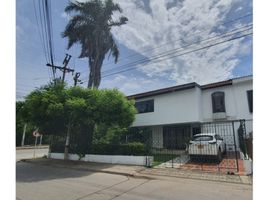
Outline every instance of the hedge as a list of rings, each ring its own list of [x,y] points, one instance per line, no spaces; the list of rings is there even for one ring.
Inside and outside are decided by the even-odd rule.
[[[133,155],[138,156],[147,155],[149,154],[149,150],[143,143],[137,142],[131,142],[133,143],[121,144],[93,144],[90,150],[87,151],[89,152],[85,152],[85,154],[89,154],[106,155]],[[64,153],[64,145],[62,144],[57,144],[59,145],[54,144],[51,148],[51,152],[56,153]],[[70,148],[69,153],[71,153],[76,154],[75,149]]]

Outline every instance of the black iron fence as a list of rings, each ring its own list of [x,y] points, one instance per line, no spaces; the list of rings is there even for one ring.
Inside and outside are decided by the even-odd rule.
[[[149,155],[151,150],[150,138],[151,134],[150,129],[138,128],[132,128],[124,133],[117,137],[117,141],[111,140],[113,141],[101,140],[93,140],[94,136],[89,136],[87,140],[78,133],[70,133],[70,142],[68,148],[68,153],[73,154],[77,154],[82,156],[86,154],[111,155],[133,155],[138,156],[145,155]],[[52,153],[64,153],[66,142],[66,136],[50,136],[50,149]]]
[[[151,144],[152,144],[150,153],[154,158],[153,166],[156,167],[164,168],[168,167],[186,170],[198,170],[228,173],[233,173],[242,172],[244,168],[242,159],[246,159],[249,154],[249,149],[248,144],[246,141],[248,137],[248,133],[245,128],[252,125],[252,121],[238,120],[232,121],[223,121],[199,123],[183,125],[177,125],[158,127],[152,128]]]
[[[177,168],[183,170],[199,170],[215,172],[230,173],[235,173],[243,171],[243,159],[252,158],[252,146],[249,145],[253,137],[246,129],[252,129],[252,121],[240,120],[233,121],[222,121],[166,126],[160,126],[145,128],[132,128],[118,137],[116,141],[110,142],[104,142],[88,141],[88,148],[84,149],[80,149],[81,136],[75,134],[71,134],[69,150],[69,153],[78,154],[122,155],[136,155],[153,156],[152,167],[169,168]],[[51,152],[63,153],[66,141],[66,136],[51,136],[50,144],[51,146]],[[203,133],[203,138],[198,135],[199,133]]]

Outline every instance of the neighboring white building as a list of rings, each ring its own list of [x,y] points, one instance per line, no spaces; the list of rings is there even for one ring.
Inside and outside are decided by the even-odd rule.
[[[153,142],[153,146],[157,148],[169,148],[169,143],[176,143],[177,149],[184,149],[186,143],[192,135],[200,132],[210,132],[204,124],[209,124],[208,121],[219,125],[215,131],[221,132],[222,136],[226,133],[226,138],[231,136],[234,131],[235,133],[234,144],[239,148],[237,130],[240,126],[239,120],[246,120],[245,127],[247,133],[252,133],[252,110],[253,76],[247,76],[199,86],[196,82],[157,90],[128,96],[129,99],[135,99],[137,111],[136,117],[132,127],[150,127],[152,131]],[[234,125],[231,128],[226,126],[226,123]],[[228,132],[228,137],[226,132]],[[234,147],[229,149],[234,149]]]

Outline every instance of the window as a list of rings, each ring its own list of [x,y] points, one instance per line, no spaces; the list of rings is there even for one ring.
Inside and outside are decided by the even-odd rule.
[[[254,112],[253,111],[253,90],[248,90],[247,92],[248,104],[250,113]]]
[[[212,95],[212,103],[213,113],[224,112],[225,112],[225,96],[224,92],[214,92]]]
[[[205,135],[201,136],[195,136],[193,139],[193,141],[209,141],[213,140],[213,136],[210,136]]]
[[[136,108],[138,113],[141,113],[154,112],[154,100],[148,100],[146,101],[136,102],[135,105]]]

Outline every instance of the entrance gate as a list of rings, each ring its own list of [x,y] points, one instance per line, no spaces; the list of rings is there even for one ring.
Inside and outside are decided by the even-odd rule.
[[[229,173],[237,173],[243,171],[243,162],[241,159],[241,155],[243,156],[244,143],[243,139],[246,133],[245,122],[244,120],[238,120],[234,121],[226,121],[208,122],[191,125],[186,125],[168,126],[162,128],[162,134],[158,133],[152,132],[151,153],[154,158],[153,166],[157,168],[177,168],[183,170],[199,170],[212,172]],[[205,156],[206,152],[202,155],[195,156],[195,159],[191,159],[188,153],[189,143],[193,136],[199,132],[195,131],[198,130],[202,133],[214,133],[223,139],[225,150],[222,155],[222,159],[219,161],[212,156]],[[213,145],[207,145],[207,151],[213,151]]]

